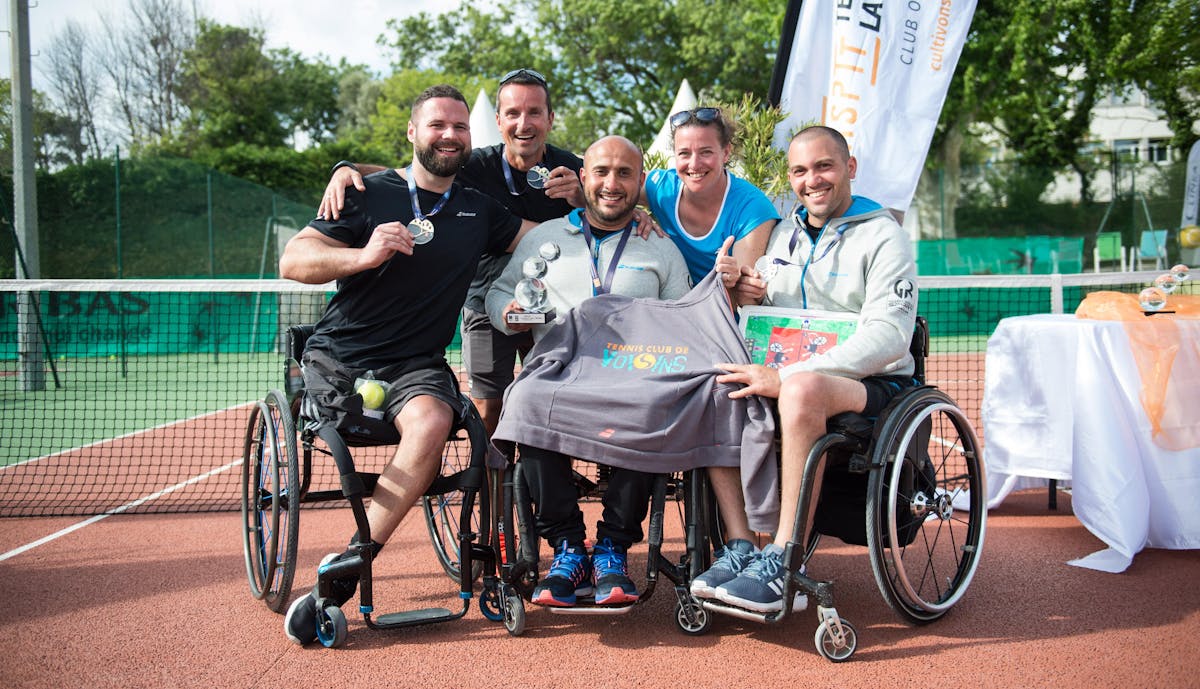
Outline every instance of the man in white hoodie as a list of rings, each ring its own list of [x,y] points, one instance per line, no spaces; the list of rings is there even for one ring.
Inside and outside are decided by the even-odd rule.
[[[781,434],[780,520],[774,541],[738,571],[716,567],[699,576],[721,601],[760,613],[782,610],[782,584],[787,572],[781,559],[791,538],[805,462],[816,441],[826,432],[827,419],[846,411],[875,417],[900,390],[913,385],[914,362],[909,351],[917,310],[916,268],[909,238],[887,209],[867,198],[851,195],[851,182],[858,166],[843,136],[834,129],[814,125],[799,132],[788,145],[788,178],[802,208],[792,218],[776,225],[765,253],[774,264],[768,276],[743,265],[736,288],[738,302],[845,313],[858,321],[856,332],[827,351],[778,369],[759,365],[717,364],[729,372],[717,381],[745,385],[730,397],[757,395],[777,399]],[[737,270],[727,256],[718,261],[717,270]]]

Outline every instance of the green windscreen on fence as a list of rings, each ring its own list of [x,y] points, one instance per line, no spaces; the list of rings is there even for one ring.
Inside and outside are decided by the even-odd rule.
[[[1084,237],[1025,236],[1015,237],[960,238],[945,240],[922,240],[916,243],[918,271],[921,276],[944,275],[979,275],[1077,273],[1082,272],[1084,259]]]
[[[281,335],[290,324],[315,322],[323,310],[330,288],[275,280],[29,281],[3,280],[0,289],[0,516],[101,514],[115,510],[133,512],[189,512],[239,509],[243,436],[251,405],[272,388],[283,388],[284,373]],[[951,394],[980,431],[985,342],[1001,318],[1029,313],[1072,312],[1086,293],[1103,288],[1136,293],[1153,279],[1153,273],[1066,276],[936,277],[920,279],[919,311],[930,323],[933,352],[927,364],[927,381]],[[337,487],[336,473],[328,461],[313,465],[313,486]],[[447,355],[461,375],[461,356],[455,343]],[[1187,282],[1184,291],[1195,293],[1194,281]]]

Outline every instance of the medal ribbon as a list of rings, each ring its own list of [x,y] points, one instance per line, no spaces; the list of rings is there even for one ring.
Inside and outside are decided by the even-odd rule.
[[[605,277],[602,282],[597,270],[599,258],[599,242],[594,237],[585,215],[582,219],[581,228],[588,246],[592,259],[589,263],[589,268],[592,276],[593,296],[600,294],[609,294],[617,266],[630,236],[634,223],[632,219],[621,231],[621,237],[606,271]]]
[[[448,200],[453,190],[453,184],[449,187],[428,214],[422,214],[418,200],[416,184],[412,172],[412,167],[411,165],[406,168],[406,174],[408,187],[410,194],[412,208],[414,216],[417,220],[423,220],[436,214],[442,209]]]
[[[836,232],[836,237],[826,248],[820,257],[814,258],[817,241],[813,241],[813,246],[808,259],[803,264],[800,282],[801,300],[801,308],[808,308],[805,283],[807,272],[811,264],[821,260],[839,243],[849,226],[843,223]],[[793,218],[795,227],[789,242],[789,258],[794,254],[800,231],[808,225],[800,216],[798,212],[793,212]],[[829,224],[828,221],[817,236],[818,241]],[[777,263],[781,262],[776,258]]]
[[[511,167],[507,159],[502,150],[501,154],[502,170],[509,193],[514,196],[519,196],[523,193],[516,190]]]

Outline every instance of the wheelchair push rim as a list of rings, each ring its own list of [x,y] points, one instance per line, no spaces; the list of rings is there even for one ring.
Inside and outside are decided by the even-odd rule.
[[[263,600],[270,609],[282,613],[287,605],[295,570],[299,515],[298,484],[298,463],[295,426],[287,400],[279,391],[271,390],[265,399],[256,403],[251,412],[244,441],[242,468],[242,494],[243,550],[249,586],[254,597]]]
[[[977,439],[965,414],[941,391],[929,388],[918,390],[885,425],[879,436],[887,465],[872,474],[869,490],[873,499],[868,504],[868,539],[876,581],[888,604],[903,618],[921,624],[940,618],[962,597],[975,573],[983,547],[986,514],[984,478]]]

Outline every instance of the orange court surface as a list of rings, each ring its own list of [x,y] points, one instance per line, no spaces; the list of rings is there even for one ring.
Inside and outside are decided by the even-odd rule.
[[[1200,551],[1143,550],[1122,575],[1071,567],[1066,562],[1104,547],[1072,516],[1069,495],[1062,493],[1057,511],[1048,510],[1045,490],[1014,494],[989,515],[984,554],[975,578],[961,601],[942,619],[921,628],[901,623],[886,605],[873,580],[867,549],[825,539],[809,564],[811,574],[835,581],[839,612],[858,629],[858,650],[850,661],[834,665],[814,650],[815,613],[810,609],[770,626],[718,616],[707,635],[687,636],[674,624],[672,588],[662,579],[651,598],[623,616],[558,616],[529,605],[527,631],[517,638],[481,615],[475,602],[463,620],[381,633],[365,628],[354,600],[345,607],[351,625],[344,648],[296,647],[285,638],[280,616],[249,595],[242,556],[240,514],[113,515],[0,561],[5,656],[0,683],[5,688],[118,687],[288,688],[315,687],[714,687],[747,686],[845,687],[1200,687]],[[435,605],[457,609],[456,588],[437,565],[423,519],[411,513],[377,563],[376,604],[380,613]],[[343,545],[353,529],[348,509],[302,510],[298,572],[293,596],[310,587],[319,558]],[[1,554],[82,522],[83,518],[2,519]],[[668,504],[664,553],[675,559],[683,551],[678,518]],[[644,575],[645,545],[631,551],[631,573],[639,583]],[[586,503],[589,525],[597,516],[598,504]]]

